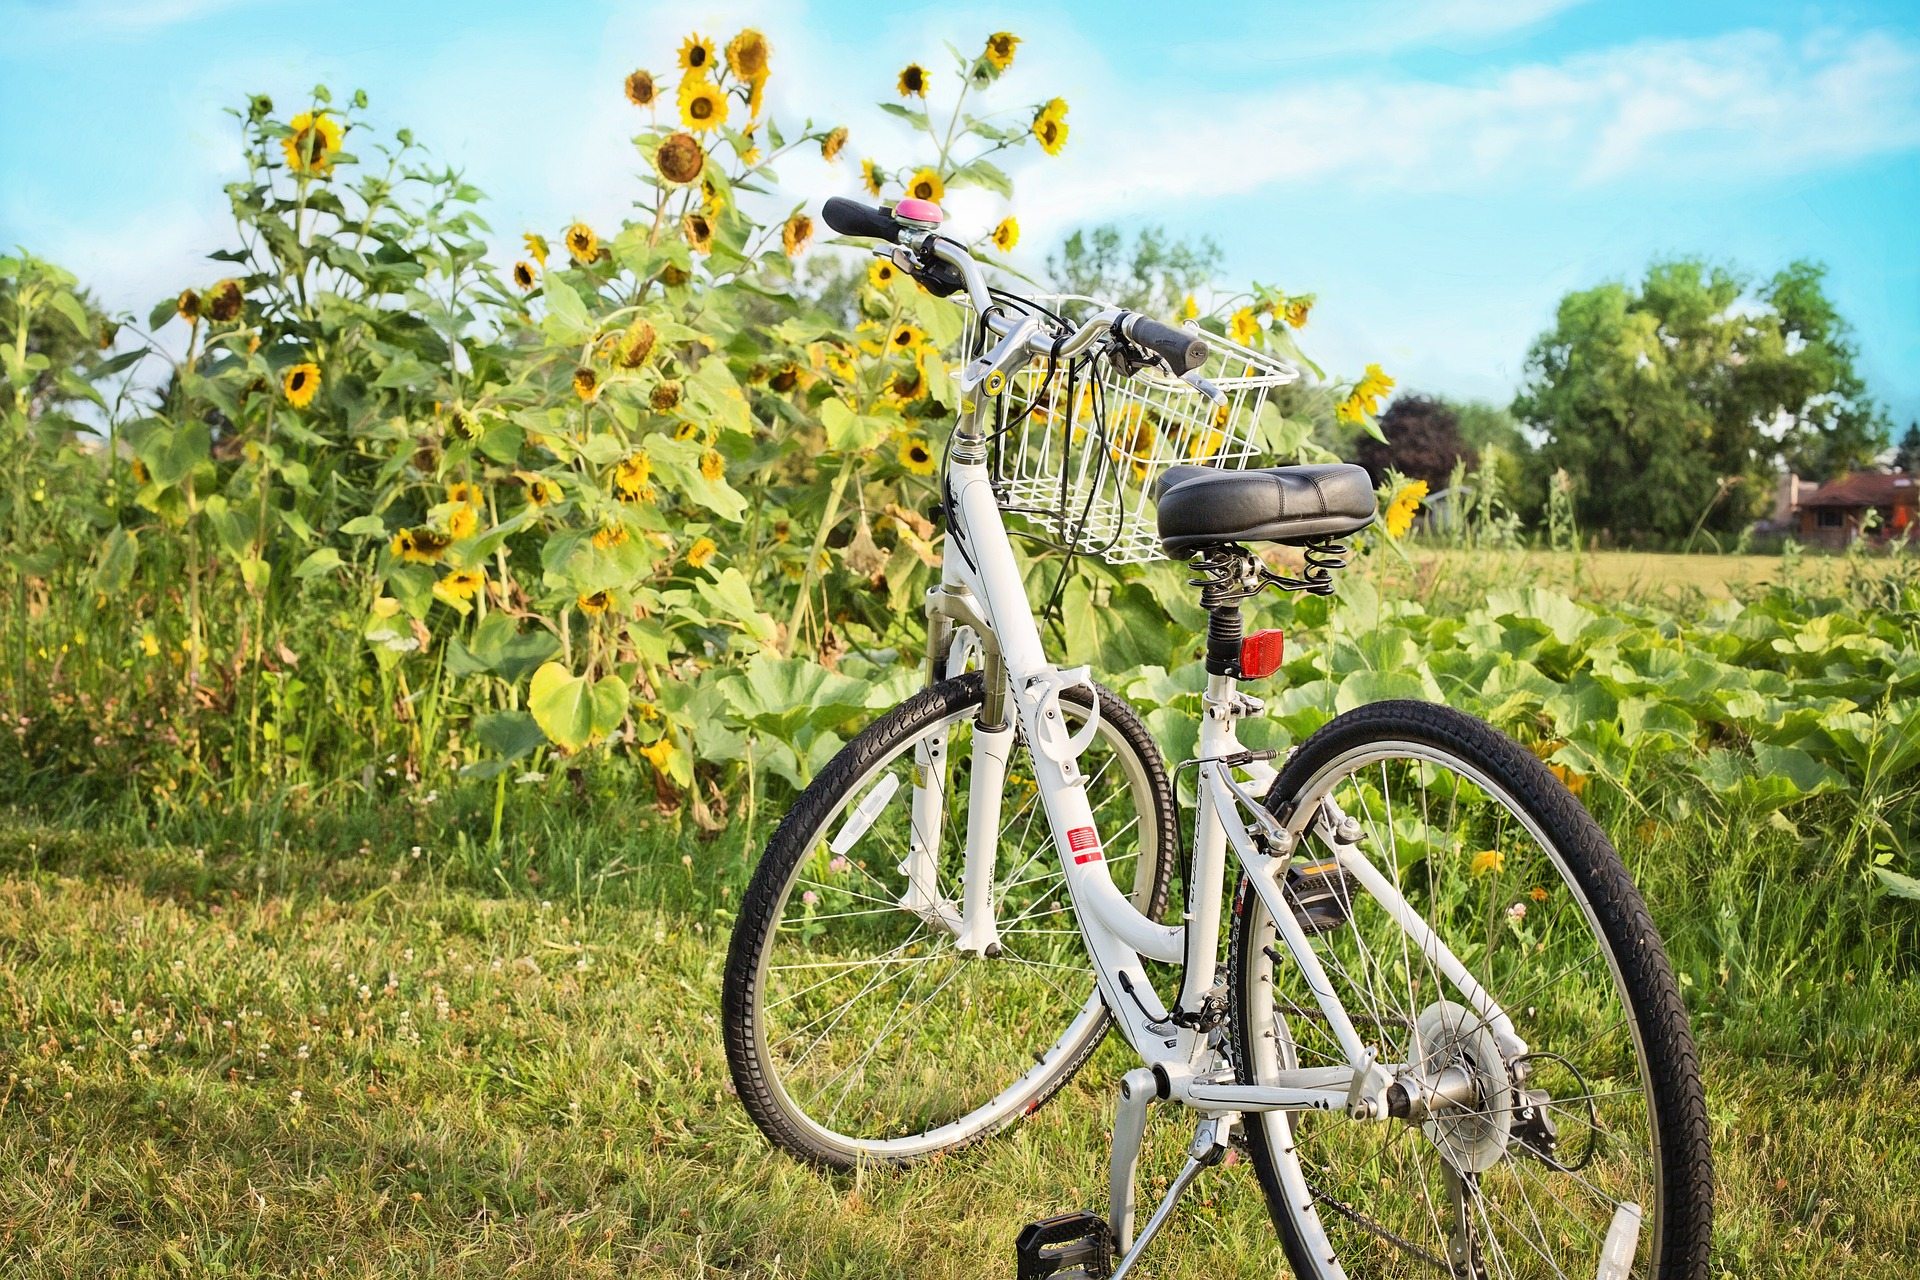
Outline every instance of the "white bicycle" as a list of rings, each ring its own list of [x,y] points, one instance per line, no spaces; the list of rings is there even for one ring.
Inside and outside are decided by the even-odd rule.
[[[1032,1223],[1017,1242],[1021,1276],[1129,1274],[1193,1177],[1243,1142],[1296,1276],[1704,1277],[1712,1195],[1706,1111],[1686,1015],[1661,941],[1615,850],[1589,814],[1539,760],[1485,723],[1443,706],[1394,700],[1342,713],[1284,756],[1242,747],[1235,726],[1264,708],[1238,685],[1280,667],[1278,632],[1243,633],[1242,602],[1269,586],[1323,593],[1376,506],[1366,472],[1346,465],[1248,468],[1267,391],[1296,375],[1282,363],[1214,336],[1106,307],[1073,324],[1045,304],[995,289],[926,201],[879,209],[830,199],[823,216],[837,232],[886,242],[879,251],[937,295],[964,292],[973,309],[957,419],[944,465],[945,570],[928,597],[930,684],[849,742],[805,791],[772,838],[741,905],[725,973],[724,1028],[732,1078],[749,1114],[774,1145],[824,1167],[910,1162],[973,1143],[1032,1113],[1076,1073],[1115,1022],[1142,1062],[1119,1082],[1108,1209]],[[1141,718],[1088,672],[1049,661],[1010,541],[1007,514],[1043,528],[1058,546],[1119,561],[1186,557],[1209,622],[1195,779],[1197,801],[1176,920],[1169,902],[1182,837],[1172,778]],[[1136,1233],[1133,1176],[1154,1100],[1190,1107],[1198,1119],[1185,1167]],[[1245,548],[1259,542],[1303,547],[1307,568],[1283,577]]]

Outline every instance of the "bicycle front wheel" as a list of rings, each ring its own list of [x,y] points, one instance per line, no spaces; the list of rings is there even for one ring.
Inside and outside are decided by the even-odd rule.
[[[1387,701],[1335,718],[1292,753],[1266,804],[1301,841],[1289,884],[1291,909],[1359,1037],[1398,1078],[1464,1081],[1448,1099],[1428,1098],[1407,1118],[1361,1122],[1330,1113],[1250,1114],[1246,1127],[1254,1164],[1294,1273],[1319,1280],[1348,1276],[1641,1277],[1688,1280],[1705,1275],[1711,1208],[1711,1175],[1704,1096],[1682,1002],[1658,933],[1615,851],[1590,815],[1540,761],[1484,723],[1439,705]],[[1231,936],[1235,1064],[1242,1083],[1269,1083],[1283,1069],[1341,1066],[1349,1061],[1260,898],[1242,878]],[[1332,852],[1315,832],[1327,798],[1358,825],[1358,849],[1392,888],[1376,899],[1357,876],[1328,872]],[[1501,1041],[1469,993],[1442,971],[1437,940],[1509,1018],[1527,1052]],[[1426,938],[1390,900],[1396,896],[1431,934]]]
[[[976,671],[925,689],[868,727],[841,751],[803,793],[770,842],[743,900],[729,952],[723,991],[723,1018],[731,1077],[750,1116],[775,1145],[814,1163],[847,1169],[865,1159],[903,1163],[978,1141],[1039,1106],[1070,1078],[1096,1047],[1110,1023],[1071,906],[1025,743],[1016,741],[1003,781],[992,895],[1000,944],[986,953],[958,948],[950,911],[961,903],[977,717],[983,704],[983,680]],[[1178,835],[1175,807],[1164,763],[1147,728],[1118,696],[1101,688],[1098,732],[1079,761],[1114,882],[1149,917],[1163,912]],[[906,866],[915,847],[931,852],[932,894],[915,893]],[[1069,729],[1083,724],[1094,695],[1077,687],[1061,694]]]

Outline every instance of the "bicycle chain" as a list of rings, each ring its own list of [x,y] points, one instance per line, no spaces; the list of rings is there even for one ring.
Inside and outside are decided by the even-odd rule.
[[[1451,1280],[1456,1274],[1451,1264],[1416,1244],[1368,1218],[1350,1206],[1328,1194],[1307,1177],[1303,1168],[1301,1177],[1317,1203],[1323,1203],[1340,1215],[1382,1240],[1423,1261]]]

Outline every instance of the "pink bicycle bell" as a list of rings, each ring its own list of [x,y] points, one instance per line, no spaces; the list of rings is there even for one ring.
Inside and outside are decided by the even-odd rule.
[[[900,200],[894,205],[892,213],[896,221],[912,224],[919,230],[930,230],[940,225],[945,217],[940,208],[931,201],[908,197]]]

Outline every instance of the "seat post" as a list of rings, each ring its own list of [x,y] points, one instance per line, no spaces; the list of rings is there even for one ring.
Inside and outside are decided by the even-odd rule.
[[[1197,574],[1188,581],[1201,588],[1200,603],[1208,614],[1205,668],[1210,676],[1241,678],[1241,647],[1244,634],[1242,603],[1266,585],[1256,560],[1242,545],[1222,544],[1196,552],[1191,563]]]
[[[1238,678],[1241,674],[1240,661],[1244,626],[1241,604],[1237,599],[1229,603],[1208,606],[1206,670],[1209,675]]]

